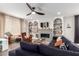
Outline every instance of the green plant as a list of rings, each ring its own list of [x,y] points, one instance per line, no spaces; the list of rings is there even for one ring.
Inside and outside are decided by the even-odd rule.
[[[7,33],[3,33],[8,36],[12,36],[13,35],[9,32],[5,32]]]
[[[0,41],[0,44],[2,44],[2,41]]]

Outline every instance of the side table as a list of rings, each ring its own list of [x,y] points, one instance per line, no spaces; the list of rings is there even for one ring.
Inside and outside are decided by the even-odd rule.
[[[8,39],[2,38],[0,38],[0,51],[4,51],[8,49]]]

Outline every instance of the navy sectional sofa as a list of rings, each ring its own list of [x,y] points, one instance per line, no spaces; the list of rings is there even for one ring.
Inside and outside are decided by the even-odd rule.
[[[76,47],[78,46],[74,44],[65,37],[63,35],[62,38],[64,41],[68,46],[68,50],[63,50],[56,48],[52,46],[52,40],[48,46],[44,45],[31,44],[31,43],[24,42],[20,42],[20,47],[14,50],[10,51],[9,50],[9,55],[12,56],[79,56],[79,47]]]
[[[43,45],[41,43],[41,45],[29,43],[24,42],[20,42],[20,47],[12,51],[9,51],[9,56],[79,56],[79,50],[76,46],[77,49],[76,49],[72,50],[74,49],[68,50],[62,50],[54,47]],[[72,47],[71,46],[71,48],[72,48]],[[75,48],[75,47],[74,46],[74,48]],[[75,50],[75,51],[74,52],[74,50]]]

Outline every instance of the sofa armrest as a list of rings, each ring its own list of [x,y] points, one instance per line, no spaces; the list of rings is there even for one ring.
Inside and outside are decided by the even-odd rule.
[[[9,51],[9,56],[16,56],[15,51],[16,50],[11,50],[13,51]]]

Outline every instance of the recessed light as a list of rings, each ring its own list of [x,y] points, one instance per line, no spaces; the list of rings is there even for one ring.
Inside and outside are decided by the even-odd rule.
[[[61,12],[57,12],[57,15],[61,15]]]

